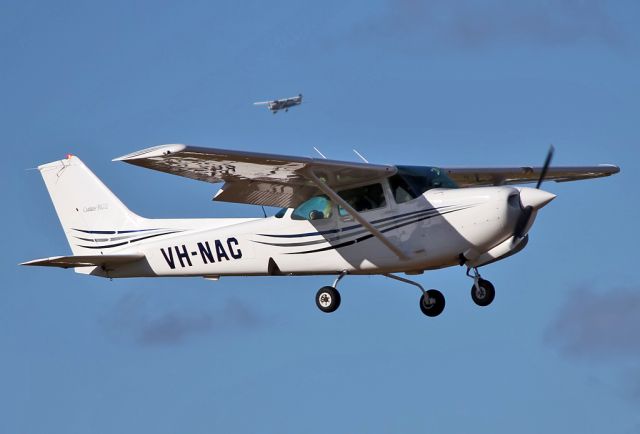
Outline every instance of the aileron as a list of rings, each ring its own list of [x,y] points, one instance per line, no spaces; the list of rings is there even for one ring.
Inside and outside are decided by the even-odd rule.
[[[543,167],[536,167],[523,166],[519,167],[500,167],[442,168],[443,171],[461,187],[480,186],[489,186],[523,184],[536,182],[540,176]],[[544,179],[559,182],[565,182],[610,176],[621,171],[616,165],[600,165],[596,166],[550,167]]]

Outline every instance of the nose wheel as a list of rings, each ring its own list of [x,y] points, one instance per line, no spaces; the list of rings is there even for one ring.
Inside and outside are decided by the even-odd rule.
[[[492,283],[489,281],[481,278],[479,273],[476,268],[473,268],[473,275],[470,274],[471,269],[467,270],[467,275],[473,278],[474,282],[471,288],[471,297],[475,304],[482,307],[487,306],[492,303],[495,297],[495,289]]]
[[[479,279],[477,283],[472,286],[471,291],[471,296],[473,300],[477,305],[482,307],[487,306],[492,303],[495,297],[495,291],[494,287],[492,283],[488,281],[483,279]]]

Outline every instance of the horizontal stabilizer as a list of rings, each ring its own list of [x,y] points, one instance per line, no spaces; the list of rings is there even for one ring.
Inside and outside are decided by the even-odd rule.
[[[116,266],[137,261],[144,258],[145,254],[120,254],[118,255],[100,255],[78,256],[58,256],[33,260],[22,263],[19,265],[38,266],[45,266],[65,268],[86,267],[102,267],[106,269]]]

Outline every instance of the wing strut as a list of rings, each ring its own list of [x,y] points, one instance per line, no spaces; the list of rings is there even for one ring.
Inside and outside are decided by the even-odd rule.
[[[344,200],[331,188],[324,182],[318,178],[312,170],[308,170],[303,173],[324,193],[337,204],[350,214],[353,218],[365,227],[370,233],[376,237],[388,248],[402,260],[409,260],[409,257],[404,253],[381,232],[370,223],[358,212],[353,208]]]

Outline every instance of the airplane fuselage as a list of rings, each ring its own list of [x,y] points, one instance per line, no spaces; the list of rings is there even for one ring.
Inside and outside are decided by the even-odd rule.
[[[352,274],[371,274],[385,272],[417,272],[460,264],[461,255],[470,260],[511,238],[520,209],[509,197],[517,196],[518,189],[510,187],[484,187],[461,189],[433,189],[406,203],[397,204],[390,198],[385,207],[361,213],[403,251],[410,259],[402,260],[349,216],[334,211],[331,218],[319,220],[293,220],[289,209],[283,216],[257,219],[216,219],[152,220],[154,227],[148,230],[172,232],[138,241],[132,236],[128,244],[101,250],[97,247],[109,242],[95,242],[95,247],[105,254],[144,253],[144,260],[110,270],[103,270],[97,267],[77,271],[109,277],[169,276],[281,275],[334,274],[345,272]]]

